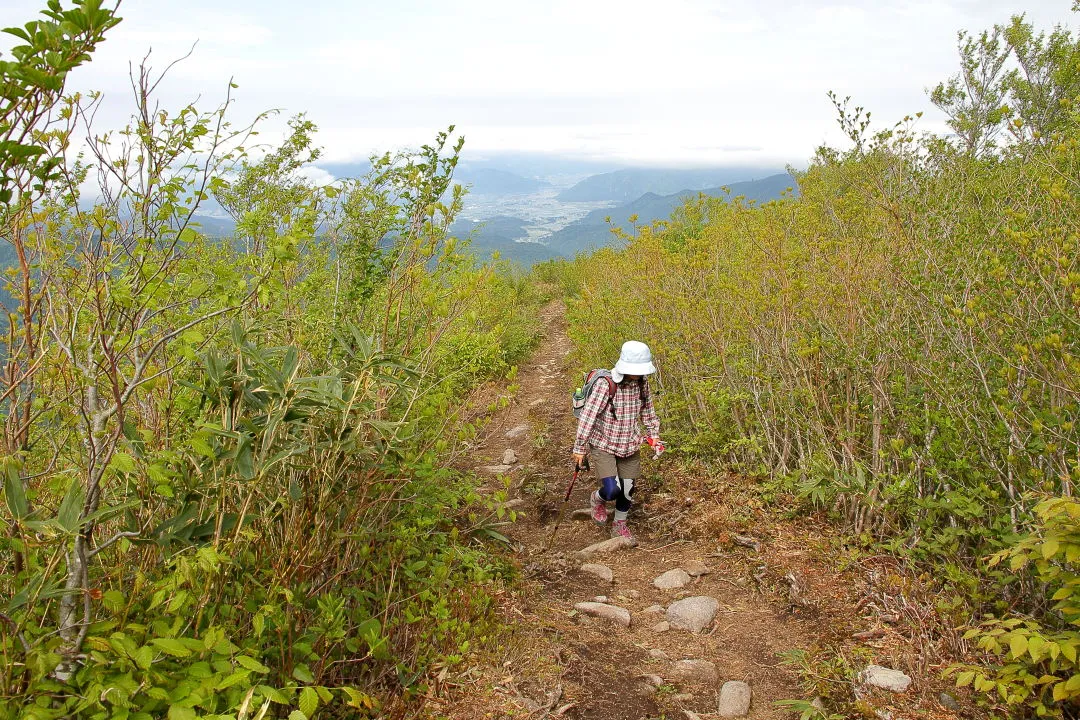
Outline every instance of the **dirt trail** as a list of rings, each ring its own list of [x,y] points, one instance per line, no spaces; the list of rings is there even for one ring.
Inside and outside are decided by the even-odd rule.
[[[596,720],[717,717],[719,691],[725,681],[746,681],[753,691],[750,719],[794,717],[790,710],[775,707],[773,701],[802,697],[795,672],[777,654],[824,641],[833,626],[846,638],[854,628],[800,604],[799,589],[785,582],[785,558],[796,564],[808,552],[806,536],[785,543],[774,536],[760,552],[730,542],[740,498],[720,497],[692,477],[680,477],[675,462],[647,462],[629,520],[639,546],[590,560],[612,568],[612,583],[581,571],[575,552],[610,536],[591,521],[572,520],[570,511],[586,507],[596,478],[583,472],[567,507],[561,503],[570,475],[570,454],[575,424],[568,407],[569,392],[579,380],[579,369],[569,367],[570,348],[562,305],[552,303],[542,314],[544,334],[540,347],[520,369],[518,396],[494,416],[470,456],[474,469],[491,477],[510,476],[510,505],[519,516],[499,529],[513,540],[526,580],[524,591],[504,597],[501,611],[515,631],[489,667],[470,669],[435,711],[440,717],[463,718],[559,717]],[[710,596],[720,603],[714,621],[699,634],[673,628],[661,632],[653,628],[666,617],[645,610],[656,605],[665,607],[685,596]],[[630,628],[576,613],[573,606],[598,596],[631,612]],[[703,563],[711,570],[682,589],[660,590],[652,584],[660,574],[693,562]],[[701,660],[715,665],[716,678],[678,679],[677,660]],[[551,547],[547,547],[558,513],[565,511],[564,519]],[[660,676],[660,687],[650,687],[647,675]],[[513,463],[503,463],[509,449],[516,457]]]

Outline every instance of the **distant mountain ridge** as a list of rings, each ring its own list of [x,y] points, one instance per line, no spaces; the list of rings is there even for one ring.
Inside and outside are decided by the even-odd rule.
[[[552,250],[564,256],[571,257],[580,252],[597,249],[614,243],[611,227],[606,220],[609,216],[612,224],[625,230],[630,230],[629,217],[636,215],[636,224],[645,224],[658,220],[669,218],[675,209],[700,193],[712,197],[743,197],[759,202],[779,199],[787,188],[797,189],[796,179],[788,173],[779,173],[762,179],[733,183],[729,185],[698,190],[685,190],[667,195],[647,192],[631,202],[616,207],[592,211],[585,216],[543,239]],[[725,186],[730,191],[730,195],[723,190]]]
[[[770,177],[781,172],[781,168],[747,167],[724,167],[701,169],[654,168],[631,168],[590,176],[561,192],[557,197],[562,202],[577,202],[613,201],[623,203],[633,201],[650,192],[661,196],[677,194],[681,192],[703,190],[755,178]]]

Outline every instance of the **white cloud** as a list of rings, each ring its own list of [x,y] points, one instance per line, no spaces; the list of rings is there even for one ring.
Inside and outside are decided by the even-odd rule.
[[[266,138],[280,133],[287,115],[306,110],[322,129],[319,139],[332,159],[362,156],[373,150],[429,142],[438,129],[455,122],[466,135],[468,149],[525,149],[645,160],[724,161],[738,154],[797,161],[809,157],[819,143],[838,140],[833,110],[824,94],[830,89],[868,108],[883,125],[920,110],[927,110],[926,127],[939,122],[923,91],[956,71],[956,31],[983,29],[1021,9],[1043,28],[1057,22],[1077,24],[1065,0],[1028,0],[1025,7],[989,0],[798,0],[770,5],[731,0],[549,0],[543,3],[517,3],[500,0],[460,0],[452,4],[420,0],[285,3],[281,0],[185,0],[140,0],[122,5],[123,23],[114,30],[89,67],[77,71],[72,87],[105,89],[108,96],[101,120],[118,123],[130,107],[127,68],[153,46],[155,65],[163,67],[199,41],[191,58],[176,66],[162,87],[164,105],[178,106],[201,96],[219,102],[230,77],[237,81],[235,117],[239,123],[268,108],[283,108],[284,114],[269,124]],[[6,25],[30,20],[41,0],[5,0],[0,19]]]

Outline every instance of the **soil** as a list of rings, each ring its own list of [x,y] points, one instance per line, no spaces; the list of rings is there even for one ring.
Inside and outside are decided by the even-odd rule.
[[[949,684],[940,680],[942,648],[919,633],[924,617],[914,618],[890,605],[882,582],[903,577],[887,557],[848,561],[826,522],[809,517],[785,518],[765,507],[755,483],[712,467],[647,456],[629,522],[638,546],[592,559],[613,569],[612,584],[580,571],[574,552],[609,537],[609,529],[571,518],[571,511],[586,507],[596,478],[582,472],[567,504],[562,501],[572,476],[570,454],[576,422],[569,410],[570,391],[579,381],[561,303],[552,303],[541,313],[543,340],[517,375],[518,390],[507,405],[493,412],[462,468],[491,478],[492,492],[509,476],[509,498],[521,500],[498,530],[509,538],[525,582],[501,598],[499,612],[510,630],[494,648],[458,674],[446,678],[427,709],[430,716],[453,718],[569,718],[581,720],[716,717],[721,684],[730,680],[746,681],[752,689],[751,719],[795,718],[798,714],[774,701],[813,698],[791,659],[794,650],[814,655],[830,647],[830,657],[848,657],[857,670],[874,661],[915,675],[914,687],[903,695],[866,695],[862,705],[870,717],[886,709],[893,719],[961,717],[938,704],[939,692]],[[662,633],[650,629],[665,617],[643,611],[693,594],[715,597],[721,606],[712,625],[697,635],[674,628]],[[629,629],[576,613],[574,605],[598,596],[631,612]],[[697,658],[715,663],[720,681],[703,684],[672,681],[672,662]],[[680,590],[659,590],[652,585],[655,577],[693,561],[703,562],[711,571]],[[834,697],[849,697],[854,686],[840,674],[820,678],[821,685],[838,684]],[[501,464],[506,449],[513,449],[518,461],[500,475],[490,468]],[[659,688],[651,688],[641,677],[650,673],[664,679]],[[759,543],[757,549],[739,544],[748,536]],[[922,608],[916,601],[906,601],[906,608]]]

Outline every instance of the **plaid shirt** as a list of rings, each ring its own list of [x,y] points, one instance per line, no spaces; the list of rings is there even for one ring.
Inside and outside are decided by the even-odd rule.
[[[609,385],[605,382],[595,382],[582,410],[577,429],[573,452],[582,453],[586,451],[586,446],[621,457],[628,457],[639,451],[643,440],[638,421],[639,417],[652,437],[659,439],[659,422],[653,403],[650,388],[646,378],[639,381],[626,380],[616,385],[616,394],[609,399]]]

